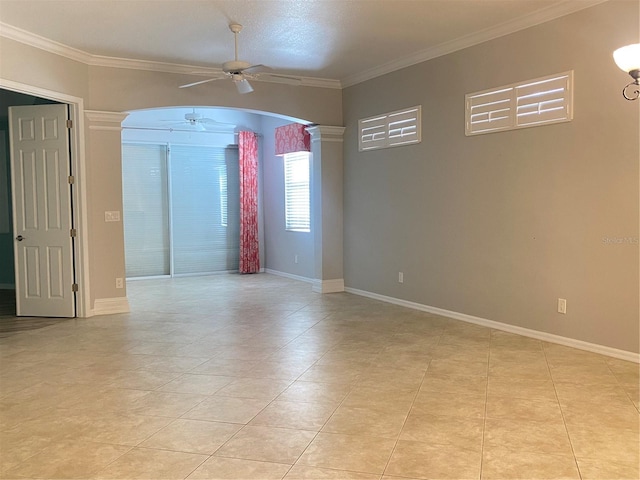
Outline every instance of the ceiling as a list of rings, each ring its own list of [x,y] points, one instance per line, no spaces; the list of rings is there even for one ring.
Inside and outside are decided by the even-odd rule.
[[[140,68],[186,72],[195,67],[219,68],[223,62],[233,59],[234,50],[233,35],[227,26],[234,21],[245,26],[239,35],[240,59],[252,64],[261,63],[273,68],[276,73],[302,76],[319,80],[331,80],[338,89],[367,79],[591,6],[604,0],[0,0],[0,35],[36,45],[71,57],[76,56],[90,64],[122,64]]]

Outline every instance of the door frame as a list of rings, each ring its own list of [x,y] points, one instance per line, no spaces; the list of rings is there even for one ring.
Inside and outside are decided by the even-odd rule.
[[[77,97],[58,92],[0,78],[0,88],[16,92],[48,99],[69,105],[69,115],[74,127],[70,129],[70,151],[72,175],[76,178],[72,190],[72,201],[73,205],[72,214],[73,222],[78,234],[74,241],[75,277],[79,288],[76,294],[76,317],[89,317],[93,315],[90,304],[89,258],[88,249],[88,210],[87,206],[85,140],[84,130],[84,101],[81,97]]]

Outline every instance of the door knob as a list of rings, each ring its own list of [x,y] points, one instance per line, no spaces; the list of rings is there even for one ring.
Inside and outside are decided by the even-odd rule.
[[[24,240],[24,237],[22,235],[18,235],[16,238],[16,240],[20,241]]]

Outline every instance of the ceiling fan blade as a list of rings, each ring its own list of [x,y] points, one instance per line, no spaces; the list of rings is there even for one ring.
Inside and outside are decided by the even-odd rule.
[[[262,64],[255,64],[242,69],[242,72],[245,72],[249,70],[258,69],[268,69],[270,68]]]
[[[210,77],[214,75],[221,78],[223,78],[227,75],[222,71],[218,72],[214,70],[218,70],[216,69],[212,68],[208,70],[196,70],[188,72],[187,74],[190,75],[206,76]]]
[[[249,82],[245,79],[240,80],[234,81],[235,84],[239,93],[242,94],[250,93],[254,91],[252,87]]]
[[[198,85],[214,81],[221,79],[225,77],[215,77],[217,78],[212,78],[205,80],[200,81],[187,84],[179,86],[179,88],[187,88]]]
[[[235,127],[235,124],[226,122],[221,122],[213,119],[207,118],[201,118],[198,123],[201,123],[206,125],[225,126],[230,126]]]

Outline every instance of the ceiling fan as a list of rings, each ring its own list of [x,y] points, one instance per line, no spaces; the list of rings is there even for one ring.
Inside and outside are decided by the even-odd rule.
[[[199,131],[207,131],[210,127],[214,127],[231,129],[235,127],[234,124],[222,122],[209,118],[205,117],[200,113],[196,112],[195,107],[192,112],[186,113],[183,121],[169,120],[161,120],[161,122],[171,122],[171,124],[176,126],[185,125]]]
[[[248,80],[259,80],[262,78],[273,78],[280,82],[295,85],[301,85],[301,78],[265,72],[257,72],[256,69],[269,69],[265,65],[259,64],[252,64],[238,59],[238,34],[242,30],[243,26],[239,24],[233,23],[228,26],[234,35],[235,45],[235,59],[222,64],[222,71],[214,77],[204,80],[182,85],[178,88],[187,88],[217,80],[230,79],[234,82],[239,93],[243,94],[252,92],[253,88]],[[191,72],[195,75],[210,72]]]

